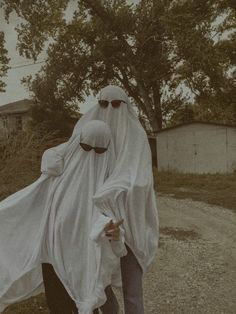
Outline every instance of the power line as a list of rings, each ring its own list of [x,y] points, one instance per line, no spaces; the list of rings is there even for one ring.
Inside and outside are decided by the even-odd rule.
[[[34,65],[41,64],[46,62],[46,60],[45,60],[43,61],[42,61],[31,63],[19,65],[11,66],[10,65],[9,70],[20,68],[26,67]]]

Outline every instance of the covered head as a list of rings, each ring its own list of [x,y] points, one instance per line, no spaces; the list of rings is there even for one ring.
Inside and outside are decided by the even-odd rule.
[[[136,113],[127,95],[123,89],[118,86],[108,85],[102,89],[98,95],[98,100],[96,105],[91,109],[79,120],[74,129],[72,137],[79,133],[84,124],[91,120],[96,119],[101,120],[107,123],[111,130],[113,138],[116,156],[118,157],[121,150],[123,149],[125,137],[128,135],[128,130],[129,124],[135,124],[135,128],[139,130],[139,132],[143,133],[143,129],[139,121]],[[119,106],[112,106],[111,102],[115,100],[120,100],[121,102]],[[101,100],[109,102],[106,107],[101,106],[99,103]]]
[[[118,86],[113,85],[109,85],[101,89],[101,90],[98,97],[99,100],[106,100],[111,101],[115,99],[122,100],[123,100],[124,103],[129,104],[130,104],[129,98],[128,97],[124,90]]]
[[[80,135],[80,142],[87,143],[85,144],[90,145],[94,147],[107,148],[108,148],[109,145],[112,139],[112,136],[111,131],[108,125],[102,121],[98,120],[92,120],[87,123],[82,129]]]
[[[93,184],[97,187],[103,183],[106,178],[112,171],[115,161],[115,157],[114,148],[111,131],[109,127],[105,122],[98,120],[91,120],[84,125],[81,129],[79,133],[71,143],[68,147],[64,160],[65,165],[64,167],[64,171],[69,171],[73,172],[75,170],[68,170],[73,168],[73,163],[75,167],[81,167],[81,173],[84,177],[90,175],[94,177]]]
[[[114,151],[114,146],[111,131],[108,125],[104,122],[100,120],[92,120],[89,121],[81,127],[78,133],[68,142],[60,145],[54,148],[49,149],[44,152],[42,159],[41,165],[41,169],[42,173],[49,174],[55,176],[61,175],[69,166],[67,165],[73,161],[76,164],[93,159],[94,159],[94,163],[98,158],[97,154],[104,155],[99,159],[101,164],[102,159],[104,162],[102,167],[111,168],[114,163],[115,158]]]

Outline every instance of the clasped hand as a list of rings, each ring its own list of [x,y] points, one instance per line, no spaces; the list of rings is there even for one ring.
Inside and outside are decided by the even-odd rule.
[[[104,230],[107,237],[111,240],[115,241],[119,241],[120,235],[120,230],[119,225],[120,227],[121,223],[122,225],[124,220],[122,219],[115,223],[114,223],[112,219],[105,227]]]

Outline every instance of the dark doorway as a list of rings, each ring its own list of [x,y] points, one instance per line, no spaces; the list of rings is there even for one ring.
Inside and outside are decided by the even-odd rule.
[[[151,149],[152,155],[152,165],[155,167],[157,167],[157,144],[156,137],[154,136],[148,136],[149,144]]]

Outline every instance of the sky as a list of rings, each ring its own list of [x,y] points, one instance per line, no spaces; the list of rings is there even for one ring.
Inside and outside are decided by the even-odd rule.
[[[0,30],[5,32],[5,41],[6,39],[5,47],[8,51],[8,56],[10,60],[9,66],[13,68],[8,70],[7,76],[3,80],[6,84],[6,93],[0,93],[0,105],[26,98],[29,98],[29,94],[21,83],[21,79],[25,76],[32,74],[34,74],[39,71],[42,64],[34,65],[29,66],[20,68],[14,68],[16,66],[20,66],[26,64],[32,64],[33,61],[20,56],[16,50],[17,38],[17,34],[14,28],[16,27],[20,20],[17,16],[12,14],[10,19],[10,23],[8,24],[4,21],[3,11],[0,11]],[[46,57],[46,53],[44,51],[40,56],[38,61],[42,61]]]
[[[4,31],[6,43],[5,46],[8,51],[8,55],[11,59],[9,64],[11,68],[8,72],[6,77],[2,79],[6,84],[6,93],[0,93],[0,106],[5,104],[26,98],[30,97],[29,93],[26,89],[21,83],[21,79],[29,75],[33,75],[37,73],[41,68],[42,64],[34,64],[29,66],[23,67],[19,67],[26,64],[32,64],[33,61],[20,56],[16,50],[17,40],[17,34],[15,28],[21,21],[17,15],[13,14],[11,15],[9,24],[5,22],[2,9],[0,9],[0,31]],[[95,103],[96,99],[92,96],[86,99],[85,104],[80,106],[82,113],[86,111]],[[70,5],[69,5],[65,16],[69,19],[74,10],[76,1],[72,0]],[[37,62],[43,61],[46,57],[46,53],[45,51],[40,54]],[[136,3],[140,0],[134,0],[132,1],[126,1],[129,3]]]

